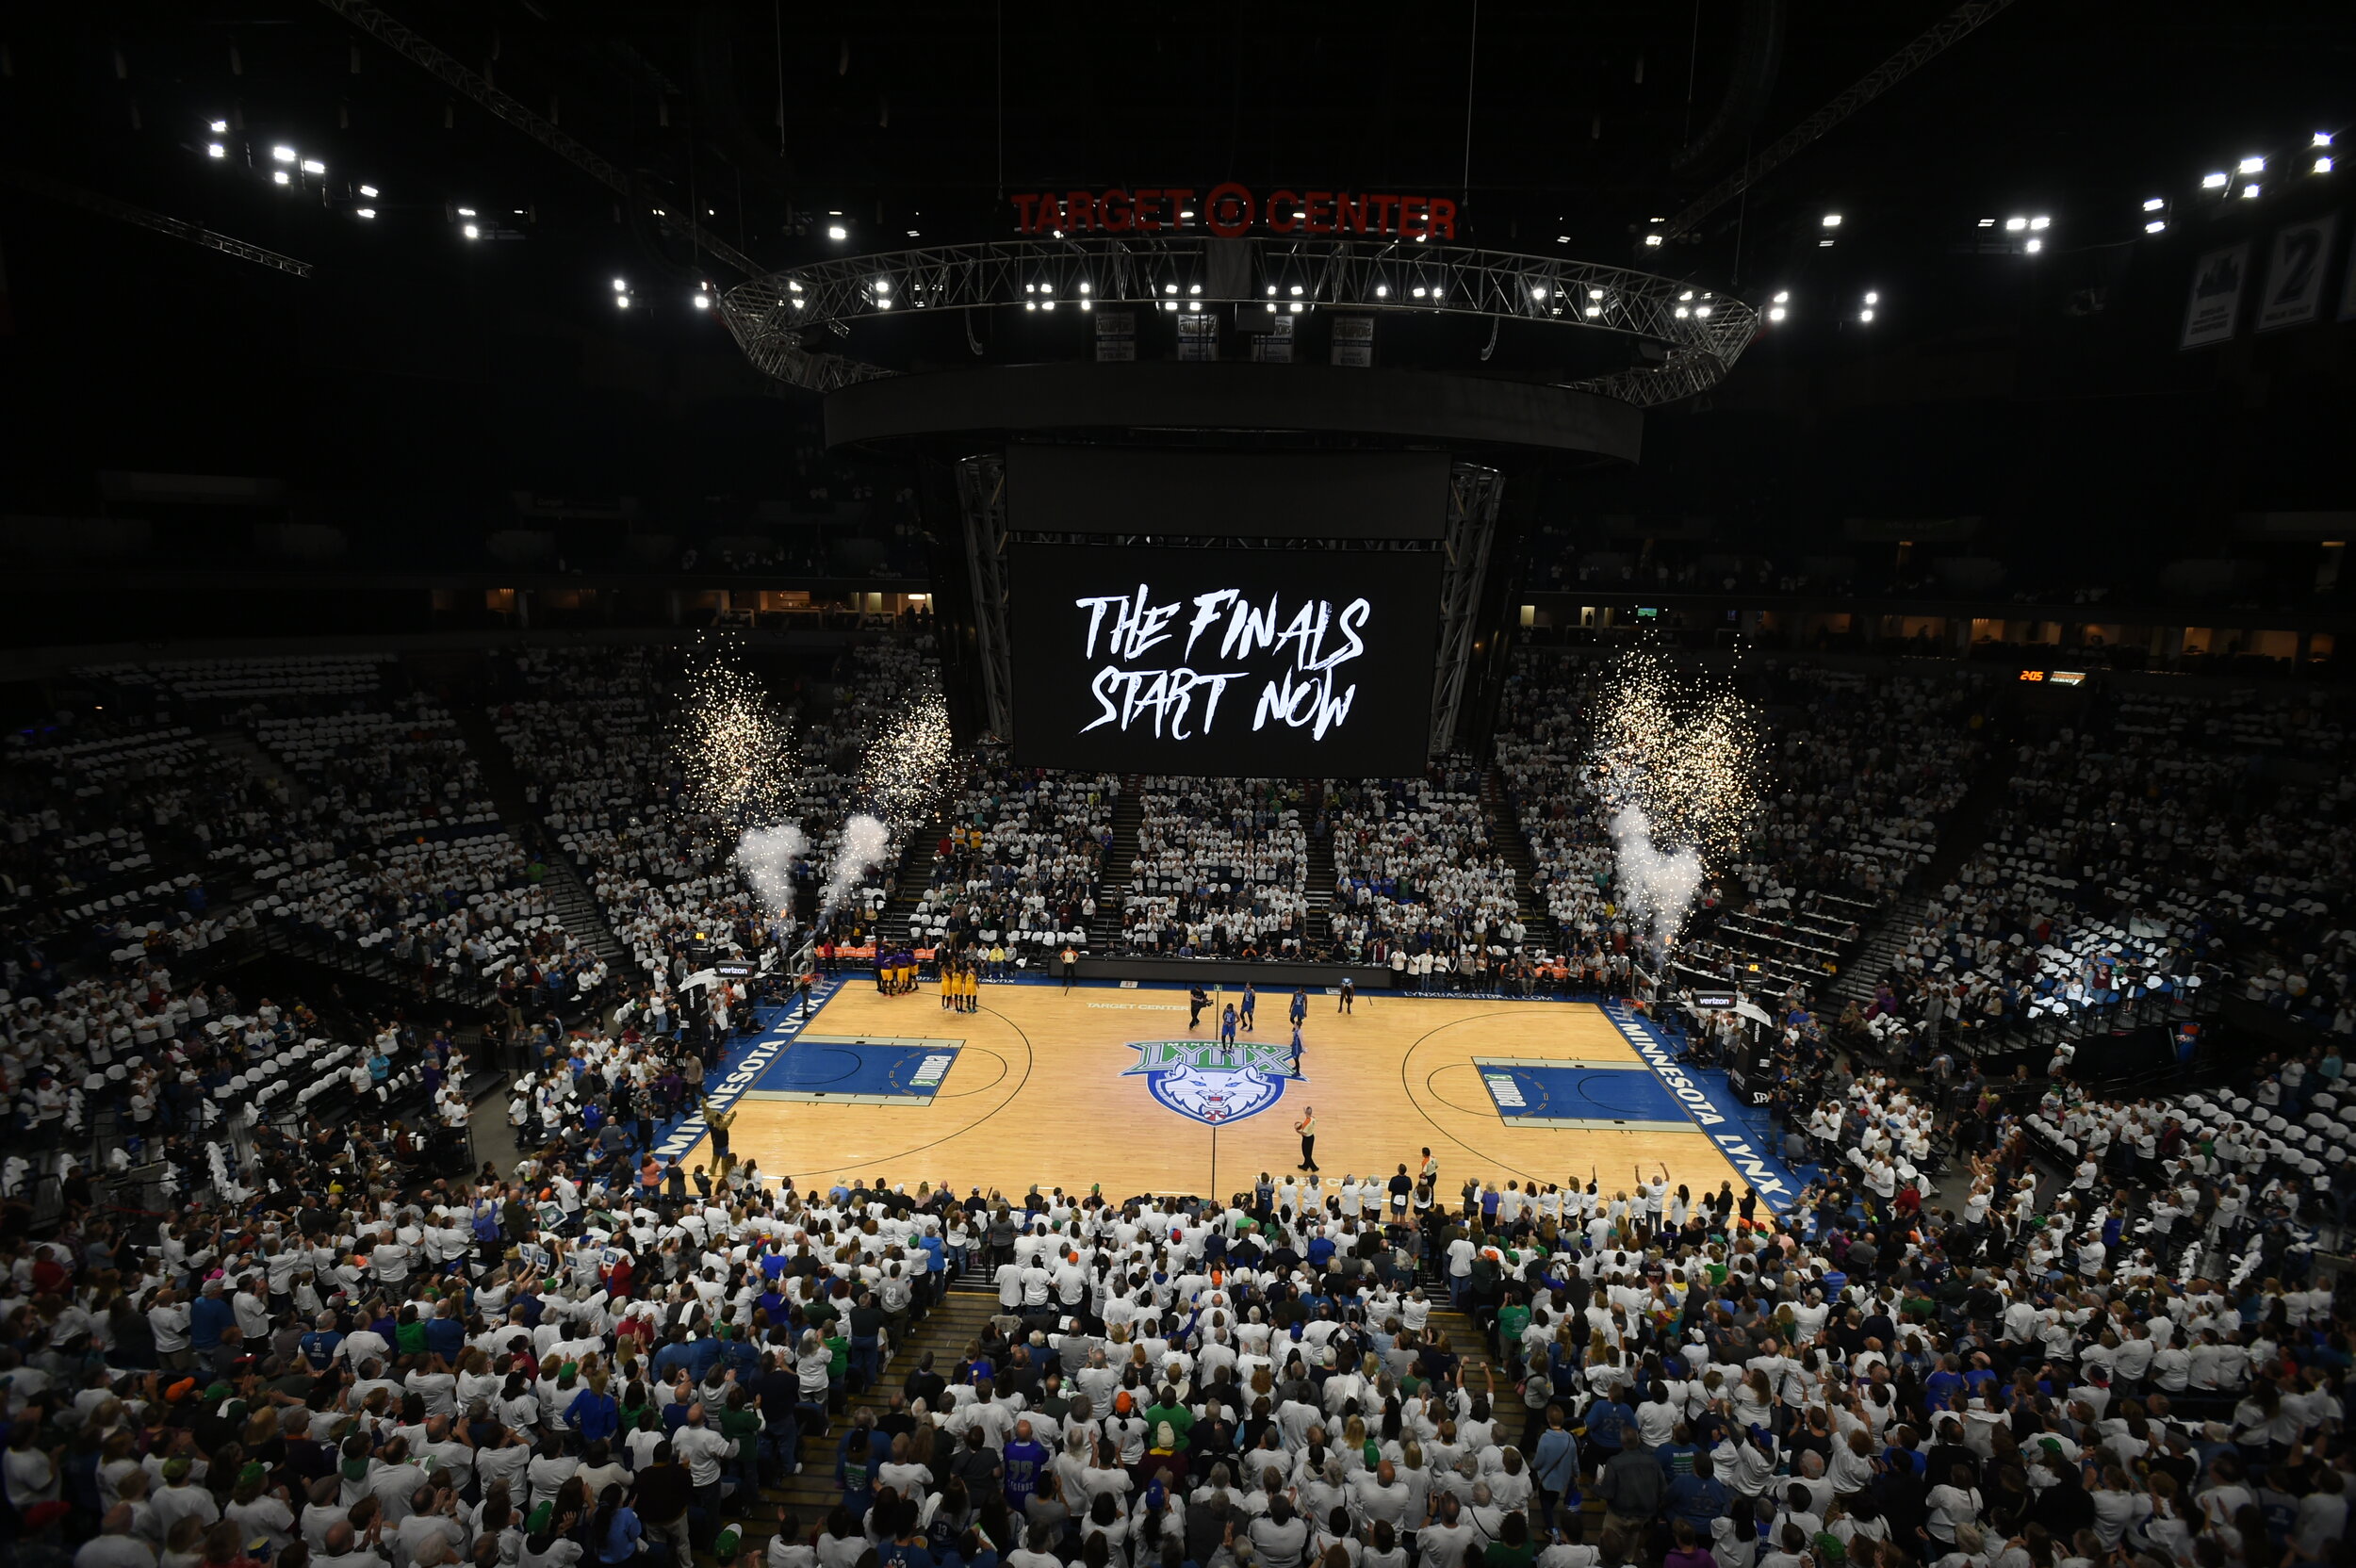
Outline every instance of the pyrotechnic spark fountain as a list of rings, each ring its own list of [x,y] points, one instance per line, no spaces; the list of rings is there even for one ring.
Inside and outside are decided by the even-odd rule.
[[[794,785],[794,737],[791,723],[775,710],[763,686],[746,672],[716,654],[701,658],[688,674],[686,702],[679,720],[674,746],[686,776],[693,808],[715,815],[727,824],[765,825],[790,813]]]
[[[862,785],[876,812],[893,828],[906,833],[923,823],[951,787],[953,742],[944,699],[937,690],[917,694],[880,729],[864,753],[860,774]]]
[[[1759,801],[1760,743],[1759,716],[1729,690],[1696,672],[1679,675],[1650,650],[1628,653],[1604,690],[1594,728],[1590,773],[1618,851],[1617,888],[1632,926],[1648,929],[1657,958],[1679,931],[1705,872],[1705,861],[1731,859]]]

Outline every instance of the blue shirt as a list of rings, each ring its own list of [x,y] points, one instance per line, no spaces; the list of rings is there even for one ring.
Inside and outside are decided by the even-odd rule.
[[[1531,1470],[1541,1485],[1549,1492],[1562,1494],[1578,1473],[1578,1451],[1576,1440],[1567,1429],[1548,1428],[1538,1440],[1531,1462]]]
[[[200,1349],[217,1348],[224,1330],[236,1326],[235,1307],[225,1295],[199,1296],[190,1305],[190,1339],[193,1347]]]
[[[1726,1487],[1713,1477],[1705,1478],[1686,1473],[1672,1480],[1668,1489],[1667,1505],[1671,1517],[1699,1524],[1706,1530],[1708,1522],[1727,1511],[1731,1503],[1731,1495]]]

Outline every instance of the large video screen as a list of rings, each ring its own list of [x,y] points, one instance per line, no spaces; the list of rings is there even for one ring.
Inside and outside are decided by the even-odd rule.
[[[1419,774],[1427,760],[1437,615],[1438,557],[1426,553],[1019,545],[1011,550],[1010,611],[1017,760],[1024,765],[1095,771],[1257,776],[1363,776]]]

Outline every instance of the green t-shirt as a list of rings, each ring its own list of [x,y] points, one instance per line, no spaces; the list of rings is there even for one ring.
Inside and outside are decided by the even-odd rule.
[[[830,1376],[840,1379],[847,1374],[847,1368],[849,1339],[840,1332],[830,1332],[823,1342],[830,1354]]]
[[[724,1436],[740,1442],[748,1438],[757,1440],[762,1427],[762,1418],[757,1411],[748,1407],[742,1409],[724,1409],[721,1413],[720,1429]]]
[[[1530,1309],[1526,1305],[1517,1303],[1501,1308],[1498,1315],[1498,1323],[1501,1338],[1509,1344],[1517,1342],[1530,1320]]]
[[[1188,1433],[1195,1417],[1186,1407],[1155,1404],[1146,1411],[1144,1418],[1147,1425],[1146,1438],[1149,1447],[1157,1445],[1159,1425],[1166,1422],[1171,1426],[1175,1438],[1174,1451],[1184,1453],[1188,1447]]]

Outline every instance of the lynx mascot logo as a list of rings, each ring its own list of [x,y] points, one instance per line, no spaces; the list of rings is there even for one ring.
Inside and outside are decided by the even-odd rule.
[[[1211,1041],[1182,1039],[1128,1042],[1139,1057],[1122,1075],[1144,1075],[1153,1099],[1179,1115],[1213,1126],[1254,1116],[1279,1102],[1286,1081],[1295,1077],[1290,1049],[1275,1043],[1249,1042],[1228,1045]]]

